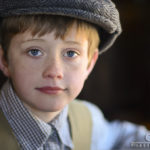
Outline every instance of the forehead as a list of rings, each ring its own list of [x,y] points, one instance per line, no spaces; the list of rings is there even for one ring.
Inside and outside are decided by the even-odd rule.
[[[65,44],[71,44],[75,45],[75,44],[85,48],[87,48],[88,44],[88,40],[86,34],[82,31],[78,30],[77,26],[76,24],[72,24],[74,25],[68,30],[63,39],[61,37],[57,37],[55,36],[56,32],[55,30],[49,33],[43,34],[45,35],[40,36],[37,34],[33,36],[31,30],[29,30],[23,33],[19,33],[13,37],[10,44],[10,48],[12,48],[12,46],[19,46],[17,45],[27,43],[34,42],[36,44],[38,41],[40,45],[41,41],[42,42],[49,45],[51,42],[51,47],[52,45]]]
[[[82,42],[84,40],[88,40],[87,32],[84,30],[78,27],[76,23],[73,23],[73,24],[70,28],[65,35],[64,40],[76,40]]]
[[[30,29],[28,30],[23,33],[19,33],[14,36],[14,38],[18,37],[19,38],[26,41],[26,40],[31,39],[40,38],[42,39],[43,37],[47,37],[47,35],[51,35],[51,38],[47,38],[50,40],[55,39],[61,39],[65,41],[72,40],[81,41],[81,42],[86,39],[88,39],[87,34],[86,36],[86,31],[82,30],[77,27],[76,23],[74,23],[67,31],[65,34],[65,35],[62,39],[61,36],[56,37],[57,31],[55,29],[49,33],[50,32],[48,32],[43,35],[36,34],[34,35],[32,34],[32,30]]]

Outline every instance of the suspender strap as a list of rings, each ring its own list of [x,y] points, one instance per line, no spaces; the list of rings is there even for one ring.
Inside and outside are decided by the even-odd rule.
[[[74,150],[90,150],[91,142],[92,124],[91,115],[88,109],[82,102],[78,100],[75,100],[69,104],[69,118],[71,129],[73,142],[74,144]]]
[[[0,110],[0,149],[3,150],[20,150],[18,143],[14,135],[13,136],[12,130],[5,117],[4,116],[4,115],[1,109]]]

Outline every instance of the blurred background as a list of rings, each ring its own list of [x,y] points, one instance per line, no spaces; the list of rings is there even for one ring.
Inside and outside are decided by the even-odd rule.
[[[101,108],[104,113],[105,117],[109,120],[117,119],[124,120],[128,120],[140,124],[146,124],[149,128],[150,118],[150,0],[113,0],[120,13],[120,16],[122,24],[123,32],[121,36],[117,40],[113,46],[109,51],[105,53],[100,56],[95,68],[93,72],[87,81],[83,90],[79,96],[79,98],[85,99],[92,102],[96,104]]]

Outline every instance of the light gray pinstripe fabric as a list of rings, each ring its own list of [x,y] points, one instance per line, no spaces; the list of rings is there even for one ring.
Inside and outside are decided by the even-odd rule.
[[[2,109],[8,121],[11,126],[16,137],[19,143],[22,150],[68,150],[72,148],[73,147],[69,132],[68,127],[67,119],[68,107],[64,107],[66,108],[61,112],[59,116],[56,117],[53,121],[48,124],[39,119],[26,109],[15,93],[10,83],[8,82],[7,82],[1,91],[0,102],[0,106]]]

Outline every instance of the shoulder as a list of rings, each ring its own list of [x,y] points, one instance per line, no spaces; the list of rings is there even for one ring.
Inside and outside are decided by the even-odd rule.
[[[100,108],[96,105],[95,104],[88,101],[82,100],[82,103],[88,108],[91,113],[91,114],[98,115],[100,115],[98,116],[103,118],[104,116]]]
[[[121,150],[128,146],[129,149],[130,144],[136,139],[137,141],[141,141],[141,142],[145,140],[146,135],[148,135],[149,131],[143,126],[132,123],[127,121],[123,121],[115,120],[110,122],[106,120],[102,112],[99,107],[94,104],[90,103],[92,102],[83,101],[82,102],[89,110],[91,114],[92,120],[92,143],[91,148],[92,150],[107,149],[111,149],[116,146],[120,148]]]
[[[97,150],[101,149],[108,148],[108,143],[107,145],[106,142],[108,139],[107,139],[109,132],[109,123],[105,119],[103,114],[99,107],[92,103],[85,100],[77,100],[76,102],[80,104],[78,105],[84,105],[88,110],[90,114],[91,115],[86,115],[86,117],[91,119],[92,123],[92,129],[91,146],[91,150]],[[106,146],[106,147],[103,146],[106,144]]]
[[[99,107],[92,103],[88,101],[84,100],[77,99],[75,100],[70,104],[73,105],[75,106],[75,104],[77,108],[78,106],[78,109],[87,109],[89,111],[90,115],[92,117],[92,121],[93,119],[98,117],[100,120],[100,118],[103,119],[104,117],[103,113],[102,112]]]

